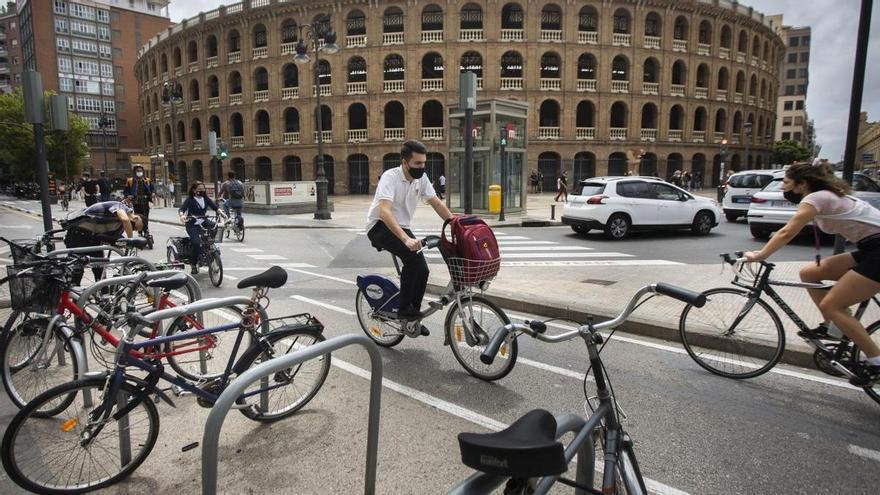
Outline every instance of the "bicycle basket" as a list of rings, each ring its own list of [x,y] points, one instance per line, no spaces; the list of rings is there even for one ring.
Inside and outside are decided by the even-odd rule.
[[[482,282],[493,279],[497,274],[500,268],[501,258],[497,258],[489,260],[478,260],[456,257],[447,257],[446,261],[453,284],[459,286],[473,286],[478,285]]]
[[[48,265],[25,268],[17,268],[13,266],[7,266],[7,273],[9,277],[9,286],[12,309],[18,311],[48,314],[54,312],[58,305],[62,289],[65,284],[58,283],[58,278],[66,276],[64,269],[46,264]],[[29,270],[25,275],[17,276],[24,270]]]
[[[34,252],[34,248],[38,245],[38,241],[33,239],[26,239],[22,240],[6,241],[10,248],[10,254],[14,264],[19,264],[25,262],[37,260],[38,256]]]

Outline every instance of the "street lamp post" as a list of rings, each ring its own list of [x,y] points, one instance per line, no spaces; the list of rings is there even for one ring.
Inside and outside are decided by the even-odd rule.
[[[727,139],[722,139],[721,142],[719,174],[718,180],[717,193],[717,201],[719,204],[722,202],[724,195],[724,173],[725,161],[727,153]]]
[[[329,220],[331,216],[328,205],[328,186],[324,166],[323,136],[321,102],[320,73],[320,53],[334,54],[339,50],[336,44],[336,34],[329,26],[330,16],[325,14],[317,17],[311,24],[304,24],[299,27],[300,38],[296,48],[295,62],[299,64],[305,64],[309,62],[308,47],[304,40],[306,36],[313,45],[315,56],[313,71],[313,81],[316,99],[315,118],[317,137],[318,153],[316,162],[317,170],[315,175],[317,199],[316,210],[314,214],[314,219]],[[323,47],[318,43],[323,39]]]
[[[172,161],[176,168],[177,165],[177,141],[176,118],[176,105],[182,104],[182,90],[177,83],[175,79],[172,79],[171,83],[167,82],[164,83],[162,95],[162,106],[170,106],[171,129],[172,141]],[[174,181],[174,205],[180,205],[181,194],[179,181],[180,171],[176,170]],[[168,184],[167,179],[165,182],[167,188]]]
[[[745,158],[744,169],[750,169],[749,156],[749,142],[751,137],[752,123],[750,122],[745,122],[743,125],[743,129],[745,145]]]
[[[102,132],[102,142],[104,162],[103,165],[103,170],[106,176],[108,169],[107,141],[106,129],[110,126],[111,122],[106,116],[103,112],[98,123],[99,127]]]

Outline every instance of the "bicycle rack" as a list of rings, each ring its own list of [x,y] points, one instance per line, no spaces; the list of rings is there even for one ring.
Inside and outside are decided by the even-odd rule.
[[[377,346],[364,335],[350,334],[336,337],[280,357],[272,359],[248,370],[233,381],[229,385],[219,397],[208,415],[202,441],[202,495],[217,495],[218,459],[218,446],[221,427],[231,407],[246,388],[255,382],[281,370],[351,345],[358,344],[367,350],[371,363],[370,397],[364,494],[373,495],[375,491],[382,375],[382,361]]]
[[[76,254],[93,253],[97,251],[112,251],[121,256],[124,254],[123,250],[114,246],[106,245],[100,245],[98,246],[92,246],[72,248],[58,249],[47,253],[47,257],[56,257],[68,254]],[[152,265],[151,263],[145,260],[141,260],[146,264]]]

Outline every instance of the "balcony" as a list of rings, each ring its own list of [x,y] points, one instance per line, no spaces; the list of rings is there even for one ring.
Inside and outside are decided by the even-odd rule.
[[[237,52],[232,52],[228,53],[227,59],[227,63],[230,64],[240,63],[241,59],[241,52],[239,51],[235,51]]]
[[[502,77],[500,80],[500,90],[523,90],[523,78],[519,77],[510,78],[506,78]]]
[[[672,46],[672,50],[675,52],[687,52],[687,40],[673,39]]]
[[[577,91],[582,92],[595,92],[597,87],[597,80],[593,79],[577,79]]]
[[[329,84],[321,84],[320,87],[320,95],[323,96],[331,96],[331,85]],[[312,95],[313,97],[317,96],[316,93],[314,86],[313,85],[313,90]]]
[[[631,34],[621,33],[613,33],[612,44],[615,46],[631,46]]]
[[[299,98],[299,94],[298,87],[290,87],[281,89],[282,100],[293,99]]]
[[[283,43],[280,45],[281,55],[295,55],[295,50],[297,43],[295,42],[289,42],[287,43]]]
[[[675,96],[684,97],[685,95],[685,86],[680,84],[672,84],[670,87],[670,94],[671,96]]]
[[[365,34],[363,35],[350,35],[346,36],[346,47],[350,48],[365,47],[367,46],[367,38]]]
[[[422,79],[421,86],[422,91],[444,91],[444,79],[437,79]]]
[[[216,67],[220,66],[219,65],[218,59],[217,55],[212,57],[208,57],[205,59],[206,63],[206,68],[208,69]]]
[[[392,80],[390,81],[383,81],[383,91],[387,93],[397,93],[404,92],[405,88],[405,80]]]
[[[229,103],[227,104],[232,105],[237,105],[242,103],[242,94],[240,93],[238,94],[230,94],[228,99]]]
[[[761,67],[763,70],[767,70],[768,68],[768,63],[766,60],[762,60],[761,63]]]
[[[184,141],[182,141],[177,143],[177,151],[180,152],[186,152],[187,150],[187,143]]]
[[[661,37],[657,36],[650,36],[646,35],[644,38],[644,48],[653,49],[661,49]]]
[[[627,140],[627,128],[620,128],[610,127],[610,140]]]
[[[434,31],[421,31],[421,43],[436,43],[443,42],[443,38],[444,38],[442,30],[438,30]]]
[[[576,140],[595,140],[595,127],[576,127]]]
[[[170,108],[166,108],[168,107],[162,109],[162,116],[165,118],[169,118],[171,114],[171,112]]]
[[[269,100],[269,91],[267,90],[257,90],[259,91],[254,91],[253,96],[253,103],[267,101]]]
[[[347,94],[351,95],[358,94],[367,94],[367,82],[348,82],[346,87],[347,91]]]
[[[347,138],[348,142],[354,143],[365,142],[367,141],[367,129],[349,129],[347,132]]]
[[[300,144],[300,132],[285,132],[282,134],[283,144]]]
[[[477,80],[477,90],[483,90],[483,79],[482,77],[478,77]]]
[[[720,47],[719,50],[719,58],[724,59],[729,59],[730,57],[730,48]]]
[[[737,52],[736,61],[739,63],[744,63],[746,58],[746,53],[744,52]]]
[[[700,55],[706,56],[710,56],[711,52],[711,48],[709,44],[702,43],[698,43],[697,50],[697,54]]]
[[[655,142],[657,139],[657,129],[647,128],[643,128],[640,133],[640,137],[641,141]]]
[[[598,44],[598,32],[594,32],[578,31],[578,43],[583,44]]]
[[[422,127],[422,140],[438,140],[442,141],[444,138],[444,127]]]
[[[182,66],[178,66],[180,67],[175,67],[173,72],[175,77],[179,77],[183,76],[184,72],[184,70]]]
[[[209,97],[208,100],[208,108],[214,108],[219,107],[220,103],[220,97]]]
[[[694,97],[698,99],[707,99],[708,97],[708,88],[704,87],[695,87]]]
[[[741,139],[741,135],[739,134],[734,134],[730,140],[730,144],[735,145],[741,144],[740,143]]]
[[[483,30],[481,29],[460,29],[460,33],[459,38],[460,41],[484,41]]]
[[[556,126],[554,127],[539,127],[538,139],[545,140],[556,140],[560,138],[560,127]]]
[[[191,142],[192,150],[195,151],[201,151],[202,149],[202,142],[201,138],[196,140],[192,140]]]
[[[332,143],[332,130],[322,130],[321,135],[323,143]],[[312,131],[314,132],[313,137],[314,135],[314,142],[318,143],[318,132],[316,131]]]
[[[189,73],[193,73],[198,71],[199,69],[198,63],[197,61],[195,62],[190,62],[188,65],[188,69]]]
[[[629,81],[613,80],[611,82],[611,93],[629,93]]]
[[[743,101],[743,94],[738,92],[734,94],[734,102],[737,103],[741,104]]]
[[[718,89],[720,90],[716,90],[716,100],[721,101],[726,101],[728,97],[728,91],[726,90],[722,90]]]
[[[679,129],[669,129],[667,136],[668,141],[673,142],[681,142],[683,138],[683,130]]]
[[[561,42],[563,38],[562,34],[562,30],[548,30],[542,29],[540,33],[540,41],[545,42]]]
[[[751,57],[749,62],[751,66],[756,67],[758,66],[758,59],[753,56],[754,57]]]
[[[751,106],[755,106],[756,99],[755,96],[748,96],[747,103],[747,104]]]
[[[718,131],[714,132],[714,143],[721,143],[722,140],[724,140],[725,134],[724,132],[716,132]]]
[[[403,141],[405,137],[405,128],[385,128],[383,134],[383,139],[386,141]]]
[[[267,58],[268,54],[268,47],[254,47],[252,50],[252,59],[255,60],[265,58]]]
[[[524,41],[524,29],[501,29],[501,41]]]
[[[642,85],[642,93],[646,95],[659,95],[659,83],[643,82]]]
[[[258,134],[254,137],[256,137],[256,145],[259,146],[269,146],[271,143],[271,135],[269,134]]]
[[[540,90],[561,90],[561,80],[557,78],[540,78]]]
[[[230,139],[230,143],[232,147],[244,147],[244,136],[232,136]]]
[[[190,104],[190,111],[193,112],[200,111],[201,109],[201,102],[199,101],[192,101]]]
[[[383,33],[383,38],[382,45],[400,45],[404,44],[404,35],[403,31],[398,33]]]
[[[704,143],[705,141],[706,135],[706,131],[702,130],[695,130],[693,131],[692,132],[692,141],[695,143]]]

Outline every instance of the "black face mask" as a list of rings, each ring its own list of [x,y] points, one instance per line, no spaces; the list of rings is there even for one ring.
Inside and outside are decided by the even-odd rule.
[[[795,204],[799,204],[803,198],[802,194],[795,193],[794,191],[783,191],[783,197],[790,202]]]
[[[409,167],[408,170],[410,176],[414,179],[419,179],[423,176],[425,172],[425,168],[419,168]]]

